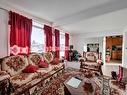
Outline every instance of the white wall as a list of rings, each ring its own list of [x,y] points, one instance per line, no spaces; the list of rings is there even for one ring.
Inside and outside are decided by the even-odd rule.
[[[8,13],[5,11],[0,9],[0,58],[8,55]]]
[[[119,29],[108,30],[95,32],[90,32],[78,34],[73,34],[73,36],[82,38],[86,38],[99,37],[109,36],[118,35],[123,35],[124,31],[123,32],[124,28],[117,28]]]
[[[72,44],[74,45],[74,49],[78,50],[82,55],[83,49],[84,44],[85,46],[85,42],[86,44],[92,42],[90,43],[94,42],[92,43],[96,42],[95,43],[99,42],[100,44],[100,50],[102,53],[103,49],[103,39],[102,38],[106,36],[121,35],[123,35],[123,29],[121,28],[117,29],[111,30],[96,32],[92,33],[91,32],[79,34],[73,34],[72,37]]]
[[[87,44],[94,43],[92,44],[96,43],[99,43],[99,52],[102,52],[103,48],[103,37],[99,37],[95,38],[85,38],[84,41],[84,46],[87,47]]]
[[[72,35],[69,35],[69,45],[72,45]]]
[[[76,34],[72,36],[72,42],[74,46],[74,49],[78,50],[82,55],[83,50],[83,46],[87,44],[88,43],[93,43],[91,42],[95,43],[99,43],[99,47],[100,45],[99,49],[101,53],[102,51],[102,57],[104,61],[104,54],[105,56],[103,48],[105,45],[103,43],[104,39],[102,39],[106,36],[119,35],[123,35],[124,37],[124,41],[123,45],[124,43],[126,48],[127,48],[127,39],[126,41],[127,37],[127,31],[125,34],[123,30],[124,29],[118,29],[116,30],[99,32],[97,33],[98,32],[93,33],[79,34],[78,35]],[[104,75],[110,76],[111,75],[111,71],[116,71],[118,74],[118,65],[113,65],[115,64],[111,65],[105,64],[103,66],[103,71]],[[123,61],[124,67],[127,67],[127,49],[126,49],[123,55],[124,59],[124,63]]]
[[[118,74],[119,68],[119,66],[117,65],[103,65],[102,67],[102,71],[104,75],[109,76],[111,76],[111,72],[114,71]]]
[[[78,52],[82,54],[83,52],[84,40],[84,39],[77,36],[72,36],[72,44],[75,46],[73,48],[78,51]]]
[[[127,29],[126,27],[123,37],[123,55],[122,53],[123,57],[122,55],[123,61],[122,59],[123,66],[127,68]]]
[[[73,36],[72,39],[73,39],[72,42],[74,46],[74,49],[78,51],[78,52],[82,54],[84,50],[84,46],[88,47],[87,46],[87,44],[92,43],[99,43],[99,52],[102,52],[103,50],[103,37],[99,37],[89,38],[81,38],[77,36]]]

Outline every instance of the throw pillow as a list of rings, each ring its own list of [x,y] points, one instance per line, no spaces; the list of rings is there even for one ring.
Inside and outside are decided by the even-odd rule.
[[[53,65],[56,65],[60,63],[61,61],[57,58],[53,59],[54,60],[50,63]]]
[[[38,66],[35,66],[30,64],[27,66],[26,67],[24,70],[21,71],[24,73],[33,73],[37,71],[38,70]]]
[[[38,65],[39,65],[40,68],[47,67],[49,66],[49,64],[41,60]]]

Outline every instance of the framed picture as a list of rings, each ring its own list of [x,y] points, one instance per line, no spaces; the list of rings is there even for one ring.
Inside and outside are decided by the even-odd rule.
[[[93,43],[95,44],[91,43],[89,44],[87,44],[87,52],[99,52],[99,43]]]

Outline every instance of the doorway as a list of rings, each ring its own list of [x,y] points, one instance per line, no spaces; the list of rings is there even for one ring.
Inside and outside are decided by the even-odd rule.
[[[105,60],[107,64],[122,64],[122,51],[123,37],[122,35],[117,35],[119,36],[106,36],[106,49],[105,56],[106,54],[105,59]]]

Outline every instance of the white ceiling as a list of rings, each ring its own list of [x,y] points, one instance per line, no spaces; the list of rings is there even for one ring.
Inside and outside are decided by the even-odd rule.
[[[105,31],[109,32],[113,30],[120,29],[124,28],[123,29],[127,26],[127,9],[123,9],[125,10],[120,10],[116,12],[113,12],[99,16],[91,18],[92,19],[86,19],[73,24],[67,25],[65,25],[62,27],[68,30],[73,31],[73,33],[81,33],[96,32],[101,32]]]
[[[10,6],[14,8],[28,13],[34,16],[44,19],[48,20],[51,22],[53,22],[54,26],[58,26],[63,28],[69,32],[73,34],[74,33],[81,33],[96,32],[108,30],[125,27],[127,24],[127,18],[126,20],[127,14],[127,0],[1,0],[0,2],[1,4],[5,4],[6,6]]]

